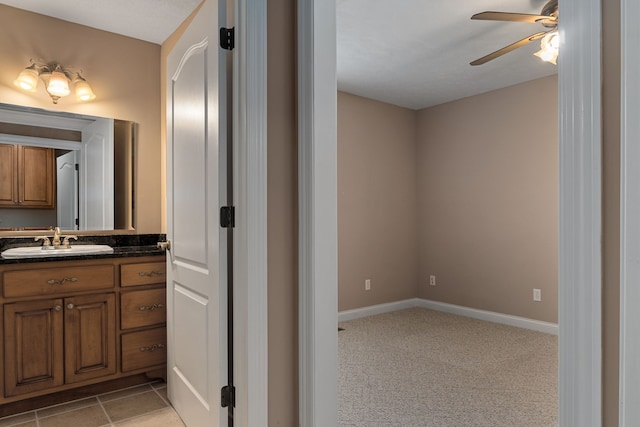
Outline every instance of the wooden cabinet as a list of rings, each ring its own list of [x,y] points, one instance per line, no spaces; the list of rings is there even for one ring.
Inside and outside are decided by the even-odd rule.
[[[37,208],[55,208],[55,154],[52,148],[35,147],[18,145],[0,144],[0,207]]]
[[[166,298],[165,273],[166,267],[163,262],[130,264],[121,266],[121,284],[125,289],[121,294],[121,350],[122,368],[123,372],[127,372],[142,368],[165,364],[167,355],[166,321]]]
[[[65,382],[68,384],[102,376],[116,373],[116,346],[115,297],[113,293],[64,298],[65,366]]]
[[[53,388],[64,384],[63,365],[63,326],[62,299],[49,299],[34,301],[8,304],[4,304],[4,371],[5,375],[4,394],[8,397]]]
[[[63,261],[0,265],[1,302],[4,314],[0,317],[2,335],[0,341],[3,357],[0,361],[0,386],[4,386],[0,398],[0,404],[12,402],[94,383],[142,373],[151,373],[162,376],[166,368],[166,293],[164,256],[104,259],[80,261]]]

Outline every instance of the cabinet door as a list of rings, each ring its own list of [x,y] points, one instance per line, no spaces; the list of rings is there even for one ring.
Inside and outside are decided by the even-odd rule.
[[[65,363],[65,375],[66,383],[71,383],[116,373],[115,302],[115,297],[113,293],[108,294],[88,295],[69,298],[65,298],[65,348],[66,352]]]
[[[18,197],[17,193],[18,189],[17,178],[17,145],[0,144],[0,206],[14,206],[18,201]]]
[[[64,380],[63,367],[63,328],[62,299],[51,299],[49,300],[4,304],[4,334],[5,346],[4,350],[5,360],[5,396],[12,396],[46,389],[57,386],[62,385]]]
[[[50,148],[35,147],[27,146],[19,146],[18,155],[18,169],[19,203],[21,207],[29,207],[54,208],[55,199],[54,195],[55,183],[55,166],[54,150]]]

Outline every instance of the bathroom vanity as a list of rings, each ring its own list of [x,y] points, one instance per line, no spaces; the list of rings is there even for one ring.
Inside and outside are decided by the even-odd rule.
[[[166,378],[166,268],[164,252],[156,248],[157,236],[150,237],[143,243],[140,236],[100,236],[88,237],[80,236],[79,244],[109,242],[113,248],[113,253],[80,256],[10,259],[0,259],[0,304],[2,311],[0,318],[0,348],[3,356],[0,360],[0,405],[116,379],[142,374],[150,378]],[[0,239],[0,248],[15,245],[15,239]]]

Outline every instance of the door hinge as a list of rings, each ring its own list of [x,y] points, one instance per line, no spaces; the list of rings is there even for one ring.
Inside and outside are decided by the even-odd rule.
[[[75,165],[75,170],[78,171],[79,171],[79,165],[77,162]]]
[[[225,206],[220,208],[220,221],[221,227],[226,228],[231,228],[235,227],[235,208],[232,206]]]
[[[231,407],[235,407],[235,387],[231,385],[226,385],[221,390],[221,406],[224,408],[231,406]]]
[[[234,46],[234,27],[230,28],[220,27],[220,47],[226,50],[233,50]]]

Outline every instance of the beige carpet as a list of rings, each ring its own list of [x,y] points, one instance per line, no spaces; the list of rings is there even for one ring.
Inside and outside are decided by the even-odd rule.
[[[557,336],[424,309],[415,308],[339,323],[345,330],[339,332],[339,414],[340,426],[403,426],[464,427],[468,426],[505,427],[542,427],[557,426]]]

